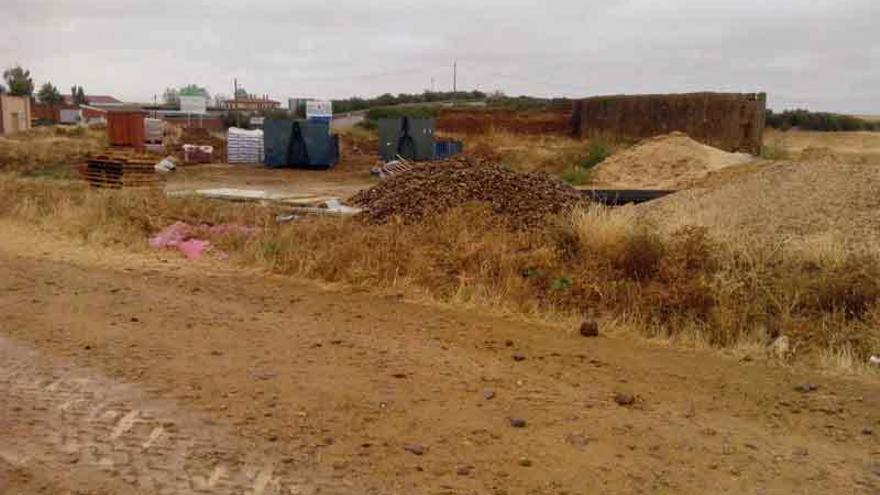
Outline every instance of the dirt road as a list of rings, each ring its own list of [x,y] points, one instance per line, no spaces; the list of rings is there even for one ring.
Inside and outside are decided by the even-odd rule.
[[[0,235],[0,493],[348,493],[359,494],[814,493],[880,493],[880,390],[875,377],[839,378],[768,365],[759,357],[746,363],[711,353],[673,349],[622,337],[584,338],[566,329],[407,302],[398,297],[333,290],[207,262],[186,265],[171,254],[132,253],[81,246],[2,223]],[[635,395],[635,404],[622,406],[614,400],[618,391]],[[819,386],[811,392],[794,390],[805,383]]]

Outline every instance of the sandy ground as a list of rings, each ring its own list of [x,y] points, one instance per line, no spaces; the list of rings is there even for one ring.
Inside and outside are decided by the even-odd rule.
[[[711,173],[730,167],[754,161],[755,157],[745,153],[729,153],[693,140],[684,133],[675,132],[643,140],[629,148],[614,154],[596,166],[591,175],[592,184],[600,187],[630,189],[657,189],[674,190],[687,188],[704,179]]]
[[[799,154],[809,148],[827,149],[839,156],[844,161],[858,163],[880,165],[880,132],[829,132],[807,131],[790,131],[786,132],[770,129],[765,132],[764,138],[765,146],[777,147],[787,152],[791,158],[799,158]]]
[[[880,165],[845,163],[771,162],[730,171],[700,186],[634,207],[636,211],[667,231],[673,231],[688,225],[706,226],[721,238],[743,243],[751,237],[776,243],[830,244],[852,249],[876,252],[880,239]]]
[[[270,193],[300,195],[328,196],[346,199],[358,191],[375,184],[376,180],[370,174],[370,169],[377,165],[378,159],[369,149],[357,149],[343,139],[340,163],[328,170],[310,170],[290,168],[272,169],[259,165],[217,163],[213,164],[182,166],[166,177],[165,190],[169,192],[189,191],[198,189],[231,188],[262,190]]]
[[[167,178],[165,185],[166,192],[177,192],[203,189],[230,188],[265,191],[269,193],[300,195],[329,196],[347,198],[358,191],[374,184],[375,180],[370,177],[368,172],[357,173],[346,171],[331,170],[327,171],[292,169],[271,169],[258,165],[220,164],[209,164],[181,167]]]
[[[188,265],[170,253],[133,253],[78,245],[5,222],[0,230],[0,396],[0,493],[307,493],[398,494],[765,493],[878,493],[880,486],[880,389],[874,376],[837,377],[767,364],[761,355],[739,360],[708,352],[675,349],[622,336],[586,339],[567,329],[405,301],[395,295],[375,295],[328,288],[234,268],[209,260]],[[618,391],[635,395],[635,404],[621,407],[613,398]],[[794,390],[807,382],[819,387],[810,393]],[[524,419],[524,427],[513,427],[511,419]]]

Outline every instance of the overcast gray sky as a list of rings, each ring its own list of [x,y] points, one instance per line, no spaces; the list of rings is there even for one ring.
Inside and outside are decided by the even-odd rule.
[[[66,93],[73,84],[83,85],[89,93],[112,94],[127,100],[147,101],[166,87],[197,83],[215,94],[231,94],[234,76],[250,91],[282,99],[292,96],[372,96],[385,92],[416,92],[431,88],[451,89],[453,60],[458,60],[459,89],[502,90],[506,93],[572,97],[605,94],[710,90],[767,92],[772,108],[807,107],[816,110],[880,114],[880,0],[544,0],[451,0],[430,2],[415,0],[209,0],[3,0],[0,28],[0,67],[20,63],[31,70],[37,84],[50,80]]]

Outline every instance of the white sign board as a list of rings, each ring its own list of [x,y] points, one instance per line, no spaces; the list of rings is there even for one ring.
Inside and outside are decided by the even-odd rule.
[[[261,116],[252,116],[250,119],[250,124],[253,126],[263,126],[265,118]]]
[[[195,115],[203,115],[207,113],[207,99],[203,96],[179,96],[180,104],[180,109],[183,113]]]
[[[328,119],[332,118],[332,102],[328,100],[311,100],[306,102],[306,116],[308,119],[317,118],[324,118]]]

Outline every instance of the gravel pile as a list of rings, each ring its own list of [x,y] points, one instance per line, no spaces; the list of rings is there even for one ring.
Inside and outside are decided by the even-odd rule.
[[[488,203],[494,213],[505,218],[513,228],[526,229],[540,226],[547,215],[558,213],[584,201],[583,197],[576,189],[544,173],[520,173],[499,166],[472,164],[466,162],[446,163],[421,166],[411,171],[392,177],[369,189],[361,191],[354,196],[351,201],[365,210],[361,215],[369,222],[383,223],[398,215],[406,222],[414,222],[432,214],[441,213],[449,209],[471,202]]]

